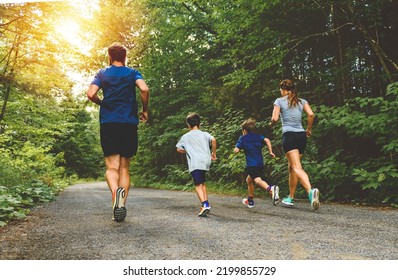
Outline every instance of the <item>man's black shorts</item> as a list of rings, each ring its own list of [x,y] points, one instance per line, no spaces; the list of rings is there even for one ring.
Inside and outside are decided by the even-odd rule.
[[[100,136],[101,144],[104,156],[108,156],[118,154],[124,157],[130,157],[134,156],[137,152],[138,146],[138,140],[137,125],[121,123],[109,123],[105,124],[100,124]]]
[[[306,132],[285,132],[282,136],[282,141],[283,149],[285,154],[290,151],[293,150],[297,149],[299,150],[299,154],[304,154],[305,148],[307,143],[307,139]]]

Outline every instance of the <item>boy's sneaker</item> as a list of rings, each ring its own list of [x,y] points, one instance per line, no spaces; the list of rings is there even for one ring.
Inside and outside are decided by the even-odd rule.
[[[311,189],[309,194],[309,198],[311,206],[311,207],[314,211],[318,210],[320,206],[319,197],[319,190],[316,188],[312,189]]]
[[[272,186],[271,185],[271,189],[270,191],[273,205],[276,206],[278,205],[280,201],[279,194],[279,187],[276,185]]]
[[[253,200],[249,201],[249,199],[245,198],[243,200],[242,198],[242,203],[246,205],[248,208],[253,208],[254,206],[254,202]]]
[[[210,206],[208,207],[202,207],[201,206],[200,211],[198,215],[200,217],[206,217],[207,215],[210,211]]]
[[[282,200],[282,204],[289,206],[294,206],[294,199],[290,198],[290,196],[287,197]]]
[[[124,220],[126,217],[127,209],[126,211],[125,204],[125,191],[123,188],[119,187],[116,191],[113,206],[113,220],[117,221],[115,222],[120,222]]]

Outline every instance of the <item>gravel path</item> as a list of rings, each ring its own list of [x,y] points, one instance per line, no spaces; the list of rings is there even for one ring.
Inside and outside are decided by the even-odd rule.
[[[398,210],[357,207],[344,205],[322,204],[319,211],[312,212],[307,201],[301,200],[294,209],[279,206],[273,207],[270,200],[257,199],[254,209],[246,208],[241,202],[241,198],[233,196],[208,195],[213,209],[207,218],[197,218],[198,204],[196,193],[135,188],[131,191],[127,205],[128,215],[125,222],[117,223],[111,220],[111,208],[110,193],[105,183],[92,183],[72,186],[61,192],[55,201],[34,209],[26,220],[12,223],[0,229],[0,259],[57,260],[71,259],[76,260],[214,260],[266,259],[275,260],[398,260]]]

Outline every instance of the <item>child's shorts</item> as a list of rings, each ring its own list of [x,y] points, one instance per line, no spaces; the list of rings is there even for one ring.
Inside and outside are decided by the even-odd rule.
[[[138,147],[138,140],[137,125],[121,123],[109,123],[105,124],[100,124],[100,139],[104,157],[117,154],[123,157],[129,158],[136,154]]]
[[[263,180],[265,180],[265,178],[264,169],[262,167],[254,166],[247,166],[245,170],[248,175],[254,180],[254,179],[259,177]]]
[[[306,132],[285,132],[282,136],[282,141],[283,149],[285,154],[290,151],[293,150],[298,149],[300,154],[304,154],[305,148],[307,143],[307,139]]]
[[[200,170],[196,169],[191,172],[192,177],[195,185],[199,185],[205,183],[206,179],[206,170]]]

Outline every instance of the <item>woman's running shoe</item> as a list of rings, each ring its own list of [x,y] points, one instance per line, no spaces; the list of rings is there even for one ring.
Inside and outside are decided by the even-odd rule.
[[[289,206],[294,206],[294,199],[290,198],[290,196],[287,197],[282,200],[282,204]]]

